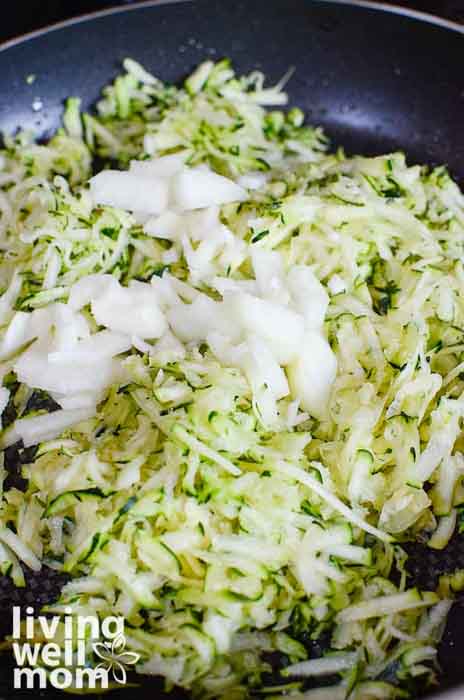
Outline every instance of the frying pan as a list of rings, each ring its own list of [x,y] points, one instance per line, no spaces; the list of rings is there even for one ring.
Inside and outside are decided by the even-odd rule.
[[[271,81],[279,79],[291,65],[297,69],[288,86],[291,101],[305,109],[310,122],[324,126],[334,145],[344,145],[348,152],[377,154],[400,148],[406,151],[409,161],[434,164],[446,163],[454,176],[464,185],[464,76],[462,68],[464,29],[450,22],[419,13],[377,4],[336,0],[202,0],[150,2],[107,11],[72,20],[7,43],[0,47],[0,131],[12,133],[18,126],[34,130],[44,139],[58,127],[64,99],[71,94],[81,96],[85,108],[91,107],[103,85],[115,76],[124,57],[132,56],[164,80],[177,81],[205,57],[231,56],[238,71],[263,70]],[[452,611],[440,650],[442,700],[464,699],[464,608],[458,600]],[[440,573],[464,566],[464,538],[455,537],[444,553],[437,553],[415,544],[409,547],[411,583],[434,589]],[[28,577],[26,589],[16,590],[7,578],[0,579],[0,632],[9,632],[12,604],[33,604],[36,608],[57,595],[62,580],[50,571]],[[0,662],[0,699],[30,697],[31,691],[11,691],[11,671],[6,660]],[[116,691],[111,697],[163,697],[152,678],[137,690]],[[17,480],[18,455],[13,451],[7,456],[12,481]],[[36,97],[44,103],[41,112],[33,112],[32,103]],[[25,78],[32,73],[37,77],[31,86]],[[39,696],[57,697],[55,690]]]

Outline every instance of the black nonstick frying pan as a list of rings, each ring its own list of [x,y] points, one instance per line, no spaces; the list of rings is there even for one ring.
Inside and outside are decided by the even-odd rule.
[[[260,67],[272,81],[281,77],[291,65],[297,69],[288,86],[291,101],[303,107],[312,123],[324,126],[334,145],[344,145],[347,151],[374,154],[403,148],[411,162],[446,163],[454,176],[464,185],[464,27],[421,14],[365,2],[318,0],[200,0],[193,2],[150,2],[109,11],[74,20],[0,46],[0,131],[12,132],[19,126],[33,129],[44,139],[57,128],[66,96],[79,95],[87,109],[96,99],[102,86],[115,76],[123,58],[130,55],[164,80],[175,82],[206,56],[232,58],[239,72]],[[440,650],[442,673],[442,700],[464,699],[464,608],[458,600],[452,611]],[[39,606],[57,595],[61,580],[54,574],[45,572],[29,578],[26,590],[15,590],[8,578],[0,578],[0,633],[10,632],[12,604]],[[464,537],[456,537],[442,554],[416,545],[409,547],[411,578],[424,588],[434,588],[440,573],[464,566]],[[57,692],[11,691],[11,671],[6,660],[0,659],[0,699],[30,697],[32,692],[51,699]],[[152,679],[138,689],[128,688],[110,697],[162,698],[160,688]],[[40,112],[33,112],[32,102],[39,97],[44,106]],[[25,80],[32,72],[37,78],[31,86]],[[15,456],[10,454],[9,465],[14,470]]]

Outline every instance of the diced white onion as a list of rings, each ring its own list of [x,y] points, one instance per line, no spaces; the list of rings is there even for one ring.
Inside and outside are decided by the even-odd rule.
[[[106,205],[130,211],[138,211],[154,215],[159,214],[167,208],[169,191],[168,181],[164,178],[159,178],[122,171],[107,170],[99,173],[90,179],[90,193],[95,204]]]
[[[153,217],[147,220],[144,224],[144,232],[149,235],[157,238],[175,241],[178,240],[183,230],[184,221],[182,217],[175,213],[170,211],[167,211],[157,217]]]
[[[60,410],[42,415],[18,419],[15,423],[15,429],[18,435],[23,441],[25,447],[35,445],[46,440],[50,440],[59,436],[64,430],[68,429],[82,421],[89,419],[94,415],[95,410],[95,406],[71,410]]]
[[[287,369],[287,373],[292,395],[300,400],[301,407],[317,418],[324,418],[332,386],[337,370],[337,363],[336,358],[327,341],[318,333],[308,331],[305,335],[297,356]]]
[[[184,342],[189,342],[193,341],[202,342],[212,330],[223,334],[231,339],[237,339],[239,330],[224,312],[223,304],[215,301],[205,295],[200,295],[190,304],[178,304],[168,311],[167,316],[170,326],[177,337]]]
[[[279,364],[286,365],[299,355],[304,334],[304,326],[302,317],[290,309],[245,293],[232,293],[226,295],[225,302],[227,311],[231,320],[248,333],[253,333],[267,341]]]
[[[245,190],[230,180],[209,170],[196,169],[186,169],[173,177],[172,184],[172,202],[181,210],[194,210],[235,201],[244,201],[247,196]]]
[[[137,336],[142,339],[159,338],[166,329],[166,322],[164,316],[157,303],[157,295],[153,287],[147,284],[139,283],[126,288],[121,286],[108,291],[91,303],[92,312],[98,324],[119,332]]]
[[[132,160],[130,163],[129,172],[147,177],[171,177],[183,169],[185,161],[188,156],[188,152],[183,151],[165,156],[144,160]]]
[[[327,310],[329,298],[327,293],[322,285],[308,266],[293,266],[287,274],[287,284],[293,300],[294,308],[304,316],[307,328],[318,329],[322,327]]]

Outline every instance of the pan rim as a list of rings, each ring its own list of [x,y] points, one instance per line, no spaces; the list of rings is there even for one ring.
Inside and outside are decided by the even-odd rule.
[[[152,7],[190,2],[195,0],[147,0],[136,2],[130,5],[114,6],[102,10],[81,14],[71,18],[46,25],[38,29],[19,35],[0,43],[0,54],[12,48],[23,45],[30,41],[67,28],[102,18]],[[423,23],[442,28],[458,34],[464,35],[464,25],[438,16],[431,13],[424,12],[405,7],[367,0],[318,0],[329,5],[353,6],[404,17],[414,19]],[[454,687],[437,691],[429,700],[461,700],[464,684]],[[307,0],[308,4],[313,0]]]
[[[56,31],[105,17],[135,11],[142,9],[176,3],[191,2],[195,0],[144,0],[130,5],[116,6],[97,11],[81,14],[71,18],[46,25],[39,29],[24,33],[0,43],[0,53],[35,39]],[[369,0],[317,0],[332,5],[341,5],[358,7],[401,16],[413,19],[460,34],[464,34],[464,25],[430,13],[415,10],[397,5],[392,5],[381,2],[373,2]]]

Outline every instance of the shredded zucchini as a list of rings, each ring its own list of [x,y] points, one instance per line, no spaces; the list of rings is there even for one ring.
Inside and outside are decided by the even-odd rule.
[[[3,488],[0,510],[0,571],[24,587],[23,565],[37,571],[43,565],[71,574],[58,600],[45,607],[48,612],[125,616],[127,648],[140,654],[139,673],[163,676],[167,691],[178,685],[202,699],[245,700],[252,697],[358,700],[408,697],[415,683],[436,681],[436,650],[453,596],[461,588],[459,574],[442,580],[436,592],[409,587],[402,543],[419,539],[440,550],[462,526],[464,508],[462,423],[464,414],[464,197],[444,167],[408,166],[402,153],[368,158],[330,151],[322,130],[305,125],[301,109],[285,110],[284,83],[268,88],[260,72],[238,78],[227,60],[202,63],[180,88],[165,84],[128,58],[124,73],[104,90],[95,115],[81,114],[79,98],[68,99],[61,130],[44,146],[23,132],[7,137],[0,158],[0,345],[2,445],[39,446],[22,469],[26,489]],[[327,652],[314,658],[309,642],[329,638]],[[277,678],[269,662],[271,652],[280,652]],[[32,397],[53,400],[53,412]],[[106,167],[90,181],[96,161]]]

